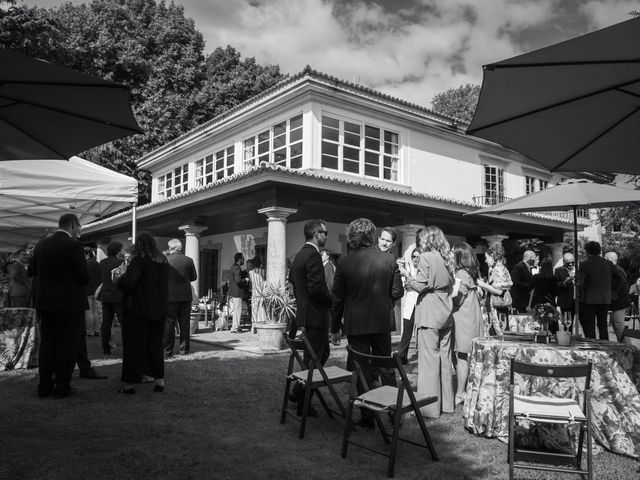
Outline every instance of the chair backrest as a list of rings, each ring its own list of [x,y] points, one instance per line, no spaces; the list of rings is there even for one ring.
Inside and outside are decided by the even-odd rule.
[[[351,346],[347,344],[347,349],[356,369],[355,373],[360,380],[366,392],[371,389],[367,383],[361,365],[365,364],[373,368],[380,368],[393,369],[397,371],[401,378],[404,389],[412,396],[413,393],[410,382],[403,367],[398,353],[394,351],[391,356],[374,356],[354,351]],[[354,381],[351,385],[355,385]]]
[[[311,363],[307,369],[322,369],[322,365],[316,353],[306,337],[302,336],[293,339],[289,337],[286,332],[282,332],[284,339],[291,351],[289,362],[289,367],[288,374],[292,373],[294,361],[296,362],[302,370],[306,370],[307,368],[304,364],[303,358],[300,353],[301,352],[306,353],[311,359]]]
[[[585,377],[585,385],[584,389],[585,397],[590,389],[590,385],[592,368],[592,361],[585,364],[569,365],[547,365],[527,363],[527,362],[516,361],[514,357],[511,357],[510,384],[512,387],[514,384],[514,376],[516,373],[524,375],[551,378],[574,378]]]
[[[636,330],[625,327],[623,332],[621,341],[632,345],[640,347],[640,330]]]

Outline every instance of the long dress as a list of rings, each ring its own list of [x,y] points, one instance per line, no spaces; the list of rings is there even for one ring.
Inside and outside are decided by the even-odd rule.
[[[457,297],[454,298],[454,308],[453,315],[455,328],[454,331],[455,352],[469,354],[471,350],[472,339],[483,335],[481,296],[477,284],[466,270],[462,269],[457,271],[455,275],[461,282],[459,288]]]
[[[267,321],[267,316],[260,293],[263,288],[265,283],[263,269],[259,268],[254,268],[249,273],[249,277],[252,287],[251,307],[252,323],[262,323]]]

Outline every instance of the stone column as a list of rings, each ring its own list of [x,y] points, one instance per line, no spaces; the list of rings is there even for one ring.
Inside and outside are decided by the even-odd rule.
[[[194,289],[197,299],[201,297],[199,288],[200,278],[200,272],[199,253],[200,249],[199,242],[199,238],[202,232],[208,228],[207,226],[198,226],[184,225],[177,228],[185,232],[185,239],[184,254],[192,259],[194,263],[198,278],[191,283]]]
[[[557,264],[561,263],[562,258],[563,254],[563,250],[564,244],[561,242],[556,242],[554,243],[547,243],[547,245],[550,249],[552,253],[552,260],[554,268],[555,268]]]
[[[424,225],[412,224],[399,225],[401,226],[393,227],[400,233],[401,237],[401,246],[402,250],[401,252],[402,256],[406,256],[406,252],[409,247],[414,248],[416,241],[416,235],[417,231],[424,228]]]
[[[286,270],[286,220],[288,216],[297,212],[297,209],[273,206],[264,208],[258,210],[258,212],[267,216],[268,227],[267,248],[267,263],[266,280],[270,282],[283,284],[285,280]]]

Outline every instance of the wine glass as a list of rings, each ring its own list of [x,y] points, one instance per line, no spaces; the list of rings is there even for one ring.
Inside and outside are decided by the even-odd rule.
[[[564,312],[563,314],[562,323],[564,326],[565,331],[571,331],[572,321],[570,312]]]

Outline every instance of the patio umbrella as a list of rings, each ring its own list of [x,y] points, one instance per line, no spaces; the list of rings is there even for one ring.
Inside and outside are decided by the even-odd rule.
[[[537,212],[567,210],[572,210],[573,214],[574,254],[576,261],[576,271],[578,267],[578,237],[577,208],[602,208],[633,204],[640,205],[640,190],[630,189],[595,183],[585,180],[570,180],[564,183],[490,207],[478,209],[465,215],[490,214],[497,214],[529,212]],[[575,311],[577,316],[579,310],[577,290],[575,300]]]
[[[640,162],[636,161],[640,148],[640,111],[640,18],[636,18],[554,45],[485,66],[483,83],[476,111],[467,133],[493,141],[520,152],[551,171],[582,171],[640,174]]]
[[[48,62],[0,48],[0,160],[65,159],[88,149],[141,131],[133,115],[130,104],[130,93],[128,87],[81,73]]]

